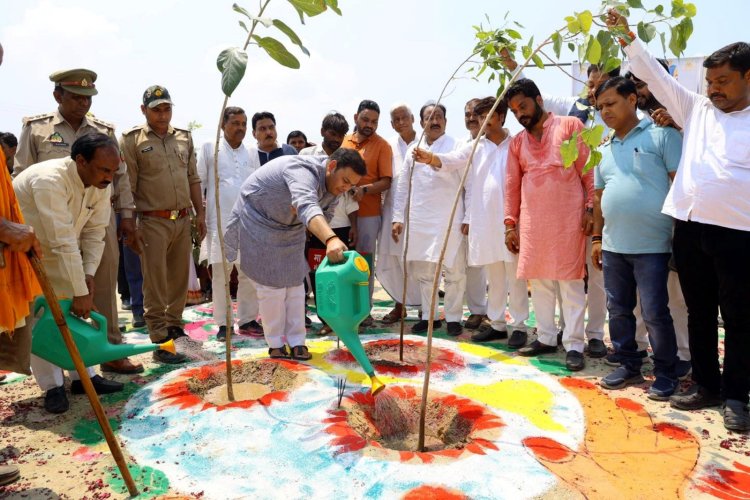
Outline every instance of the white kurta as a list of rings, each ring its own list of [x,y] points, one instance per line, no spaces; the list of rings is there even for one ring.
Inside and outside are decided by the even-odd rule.
[[[42,261],[53,287],[60,298],[71,298],[88,294],[85,275],[95,276],[104,248],[105,229],[109,222],[111,210],[111,186],[101,190],[93,186],[85,187],[78,173],[75,161],[68,157],[45,161],[23,171],[12,183],[26,223],[33,227],[40,242],[44,257]]]
[[[255,147],[247,148],[242,143],[237,149],[233,149],[222,136],[219,146],[218,166],[220,182],[219,188],[222,231],[226,231],[226,226],[232,210],[236,201],[239,197],[241,187],[245,180],[256,170],[260,167],[257,151]],[[197,168],[202,187],[206,190],[206,214],[207,234],[201,245],[200,260],[208,260],[208,264],[217,264],[222,262],[217,227],[214,180],[214,142],[206,142],[199,151]]]
[[[419,261],[438,262],[452,206],[461,178],[463,167],[434,169],[424,163],[415,163],[412,184],[412,196],[410,208],[410,237],[407,261]],[[394,196],[394,211],[392,222],[404,223],[408,188],[408,179],[412,166],[411,154],[416,145],[412,145],[408,148]],[[463,196],[459,201],[448,241],[444,262],[445,267],[452,267],[463,236],[460,231],[464,215]],[[446,153],[454,150],[458,143],[451,137],[444,135],[430,145],[422,143],[420,147],[434,153]]]
[[[403,255],[405,238],[401,237],[398,243],[394,242],[391,235],[394,198],[408,147],[415,143],[417,139],[407,144],[398,134],[388,140],[393,152],[392,180],[391,188],[385,192],[382,210],[382,221],[381,232],[378,242],[377,264],[375,270],[378,280],[383,288],[398,302],[402,301],[404,272],[403,268]],[[419,288],[411,278],[407,284],[407,295],[406,299],[407,305],[415,305],[420,303]]]
[[[501,261],[510,262],[514,259],[504,243],[504,200],[507,159],[510,136],[497,145],[485,137],[481,138],[474,155],[472,166],[465,185],[465,212],[463,223],[469,224],[467,259],[470,266],[482,266]],[[454,169],[461,168],[467,164],[473,146],[473,142],[451,153],[437,155],[443,164],[443,168]]]

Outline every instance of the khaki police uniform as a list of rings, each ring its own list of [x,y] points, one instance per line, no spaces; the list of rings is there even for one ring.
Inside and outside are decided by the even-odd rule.
[[[188,270],[191,263],[191,208],[190,185],[200,183],[192,137],[188,130],[170,126],[164,139],[156,134],[146,123],[126,131],[122,136],[121,148],[127,167],[139,221],[139,229],[146,245],[141,256],[144,302],[144,318],[147,324],[151,340],[156,343],[164,341],[168,335],[167,329],[172,326],[182,328],[182,319],[188,288]]]
[[[88,133],[104,133],[116,139],[114,125],[92,116],[85,117],[78,130],[74,130],[58,110],[54,112],[25,118],[15,159],[14,177],[31,165],[47,160],[70,157],[73,142],[78,138]],[[108,339],[111,343],[122,344],[122,335],[120,331],[116,298],[116,289],[119,255],[115,217],[113,210],[105,234],[105,248],[95,275],[95,284],[94,303],[96,308],[107,320]],[[120,210],[122,217],[132,217],[134,206],[126,164],[122,161],[113,181],[113,202],[115,210]]]

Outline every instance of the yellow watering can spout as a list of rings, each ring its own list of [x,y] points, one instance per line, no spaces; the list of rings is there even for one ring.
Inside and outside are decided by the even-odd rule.
[[[317,315],[325,321],[342,341],[370,378],[371,384],[371,394],[375,395],[382,390],[385,386],[377,377],[360,341],[358,333],[359,324],[370,314],[369,281],[370,268],[366,260],[355,251],[348,251],[344,253],[345,262],[331,265],[325,257],[316,271]]]
[[[90,312],[93,323],[80,318],[69,312],[73,301],[66,299],[59,302],[72,337],[80,352],[83,363],[87,367],[159,349],[164,349],[174,353],[174,344],[171,340],[162,344],[110,344],[107,339],[107,321],[105,317],[94,311]],[[34,306],[35,316],[40,309],[44,309],[43,313],[38,319],[32,330],[32,353],[62,368],[69,370],[75,370],[74,364],[52,315],[51,310],[44,297],[40,296],[36,300]]]
[[[385,388],[385,384],[374,374],[370,376],[371,390],[371,395],[375,396]]]
[[[176,354],[176,350],[175,346],[174,341],[175,340],[171,339],[159,345],[158,346],[159,349],[167,351],[173,354]]]

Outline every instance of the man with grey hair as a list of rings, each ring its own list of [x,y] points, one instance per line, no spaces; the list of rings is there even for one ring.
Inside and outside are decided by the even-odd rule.
[[[484,266],[474,266],[468,265],[468,255],[467,253],[466,283],[465,299],[469,309],[470,315],[465,321],[464,326],[468,329],[477,329],[486,317],[487,311],[487,274]],[[470,145],[475,140],[481,127],[481,122],[475,111],[475,105],[481,100],[477,98],[472,98],[465,104],[464,117],[466,129],[470,132],[465,142]],[[470,246],[466,245],[467,252]]]
[[[392,218],[392,240],[398,243],[402,238],[407,212],[410,220],[410,241],[407,257],[408,270],[419,284],[421,307],[426,318],[433,300],[437,303],[437,297],[432,294],[433,282],[445,232],[450,232],[442,269],[445,273],[445,296],[444,305],[448,336],[459,336],[462,332],[462,308],[465,285],[465,260],[466,252],[461,227],[464,214],[463,199],[459,204],[452,225],[448,225],[452,203],[446,202],[454,197],[461,178],[460,168],[455,165],[443,169],[431,168],[426,159],[438,153],[446,153],[455,149],[458,141],[445,134],[446,122],[446,110],[442,104],[428,103],[420,109],[420,123],[424,130],[424,142],[412,145],[407,152],[394,196],[394,212]],[[427,319],[423,319],[411,328],[412,333],[424,333],[429,328]],[[408,188],[408,177],[413,169],[411,200],[407,210]],[[435,329],[442,327],[437,306],[433,316]],[[416,161],[412,161],[412,153]]]
[[[400,320],[405,314],[405,307],[400,303],[402,299],[404,274],[403,264],[404,238],[396,242],[391,238],[391,225],[386,223],[382,225],[378,248],[376,275],[381,285],[394,299],[395,307],[382,318],[381,322],[385,324],[392,324]],[[391,126],[397,134],[388,140],[393,152],[392,185],[396,186],[402,169],[407,149],[417,140],[417,134],[414,128],[414,116],[409,106],[404,103],[396,103],[390,108]],[[392,190],[388,190],[385,194],[383,206],[383,220],[388,221],[392,220],[394,199]],[[419,304],[419,288],[414,280],[410,280],[407,284],[407,304]]]

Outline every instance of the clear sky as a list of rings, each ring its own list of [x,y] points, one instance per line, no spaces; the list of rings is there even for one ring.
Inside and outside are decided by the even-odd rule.
[[[96,1],[0,0],[0,40],[5,50],[4,64],[0,68],[0,131],[20,132],[22,117],[55,110],[49,73],[61,69],[84,67],[97,71],[99,95],[93,99],[92,113],[115,124],[120,132],[144,121],[139,108],[143,91],[152,84],[167,86],[175,103],[173,125],[185,127],[192,120],[204,126],[195,132],[196,144],[213,139],[223,96],[215,58],[223,48],[242,45],[245,36],[229,0]],[[311,53],[309,58],[296,50],[278,30],[260,28],[259,35],[278,37],[301,60],[302,68],[296,71],[279,66],[257,47],[250,47],[248,71],[229,104],[243,107],[250,114],[264,109],[275,113],[281,141],[293,129],[303,130],[312,142],[319,142],[320,119],[330,110],[337,110],[346,116],[352,126],[357,103],[364,98],[376,100],[383,110],[379,131],[385,138],[393,135],[387,111],[396,102],[407,102],[416,114],[423,103],[436,97],[456,66],[470,54],[475,42],[472,24],[486,24],[485,13],[496,27],[501,25],[507,10],[510,18],[526,26],[523,33],[541,39],[563,24],[563,18],[576,10],[599,9],[599,1],[508,0],[339,0],[342,18],[329,11],[302,24],[293,8],[284,0],[272,0],[266,15],[283,20],[295,30]],[[693,34],[685,55],[705,55],[731,42],[747,39],[747,2],[698,0]],[[472,80],[462,69],[443,100],[447,108],[448,134],[464,137],[463,105],[469,98],[494,94],[497,88]],[[556,68],[526,72],[546,94],[570,95],[571,81]],[[251,12],[257,11],[257,1],[238,1]],[[661,56],[660,43],[653,41],[650,49]],[[561,61],[570,62],[574,57],[564,49]],[[515,131],[519,125],[509,116],[508,125]],[[657,5],[649,0],[642,0],[647,5]]]

